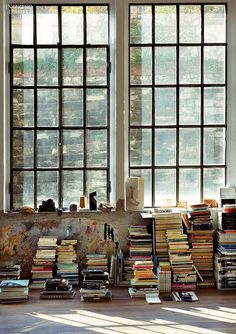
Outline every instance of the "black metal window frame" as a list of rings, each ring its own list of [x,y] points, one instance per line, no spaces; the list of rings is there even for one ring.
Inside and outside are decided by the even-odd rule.
[[[204,165],[203,160],[203,142],[204,138],[203,129],[223,127],[225,131],[225,138],[227,138],[227,2],[217,3],[197,3],[193,2],[189,3],[149,3],[141,2],[139,3],[129,3],[129,76],[128,83],[129,87],[128,91],[129,107],[129,139],[132,129],[151,129],[152,132],[150,146],[152,149],[151,165],[146,165],[135,166],[131,164],[131,149],[130,138],[128,143],[129,161],[129,177],[136,170],[151,170],[151,205],[144,205],[147,207],[156,207],[155,202],[155,171],[162,169],[171,169],[176,171],[176,207],[179,202],[179,176],[181,168],[200,169],[200,201],[204,201],[204,183],[203,172],[204,168],[214,168],[218,167],[224,169],[224,176],[225,184],[227,184],[227,170],[226,159],[227,143],[225,139],[224,164],[214,165]],[[182,87],[199,87],[201,90],[201,121],[199,125],[179,125],[179,89]],[[196,85],[194,84],[179,84],[179,47],[198,46],[201,48],[201,83]],[[204,7],[210,5],[221,6],[225,6],[226,24],[226,38],[225,43],[204,43]],[[224,84],[204,84],[203,80],[204,68],[204,46],[225,46],[225,80]],[[131,6],[152,6],[152,43],[130,43],[130,32]],[[148,85],[136,84],[131,84],[131,75],[130,66],[131,62],[130,49],[133,47],[150,47],[152,50],[152,84]],[[176,87],[176,125],[159,125],[155,124],[155,88],[160,87]],[[130,94],[131,88],[139,88],[146,87],[152,90],[152,125],[132,125],[130,118],[131,113],[130,104],[131,98]],[[201,43],[180,43],[179,37],[180,33],[179,20],[180,22],[180,6],[201,6]],[[224,124],[212,124],[208,125],[203,123],[204,111],[204,96],[203,92],[205,87],[225,87],[225,120]],[[155,84],[155,47],[176,47],[176,84],[165,84],[161,85]],[[196,128],[200,129],[200,143],[201,147],[200,158],[200,164],[196,166],[186,164],[182,167],[179,163],[179,130],[185,128]],[[176,166],[159,166],[155,165],[155,129],[176,129]],[[176,6],[176,43],[169,43],[161,44],[155,42],[155,7]]]
[[[16,4],[9,5],[9,20],[10,60],[9,64],[10,82],[10,181],[9,185],[10,205],[10,210],[19,209],[14,206],[13,198],[14,192],[14,186],[13,182],[14,174],[23,171],[32,171],[34,174],[34,208],[37,208],[37,172],[44,171],[55,171],[59,173],[58,184],[58,207],[63,207],[62,171],[72,171],[81,170],[83,173],[83,189],[80,189],[81,194],[88,194],[86,186],[86,171],[106,171],[106,183],[104,186],[106,189],[106,196],[105,201],[109,201],[111,189],[110,174],[110,80],[111,67],[110,54],[110,7],[108,3],[80,4],[82,3],[74,4],[63,3],[57,4],[40,3],[36,4]],[[37,97],[37,88],[48,88],[58,90],[59,102],[59,122],[58,126],[49,127],[37,125],[37,114],[38,110]],[[58,10],[58,29],[59,43],[55,44],[37,44],[36,33],[36,7],[56,7]],[[37,162],[37,130],[54,130],[59,132],[59,141],[58,154],[59,160],[58,167],[42,168],[38,167]],[[12,44],[12,32],[11,25],[12,19],[11,10],[11,6],[17,7],[30,6],[33,8],[33,44]],[[83,34],[84,44],[62,44],[62,6],[71,7],[82,7],[83,11],[84,29]],[[108,44],[87,44],[86,8],[91,6],[98,7],[107,7],[108,17]],[[20,127],[13,126],[13,89],[34,89],[34,126]],[[65,88],[79,88],[83,89],[83,126],[64,126],[62,120],[62,90]],[[16,168],[13,164],[13,132],[16,130],[30,130],[34,131],[34,159],[33,168]],[[107,90],[107,106],[106,126],[96,125],[92,126],[86,124],[86,88],[96,89],[97,88],[103,88]],[[13,53],[16,48],[21,49],[34,49],[34,85],[30,86],[26,86],[14,85],[13,80]],[[62,51],[67,48],[78,48],[83,49],[83,81],[82,85],[64,85],[62,79]],[[63,130],[82,130],[84,134],[83,146],[84,152],[83,167],[63,167]],[[86,134],[88,130],[106,130],[107,136],[107,163],[105,167],[100,166],[92,167],[87,166],[86,161]],[[37,85],[37,51],[40,49],[55,49],[58,53],[58,85],[53,86],[47,85]],[[106,50],[107,63],[106,76],[106,85],[90,85],[86,83],[86,51],[95,48],[102,48]]]

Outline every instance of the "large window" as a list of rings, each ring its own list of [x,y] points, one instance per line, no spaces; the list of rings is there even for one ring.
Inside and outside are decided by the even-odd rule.
[[[225,145],[226,129],[226,4],[179,4],[177,5],[130,5],[129,10],[129,164],[130,176],[143,176],[145,180],[145,206],[176,205],[179,201],[198,202],[207,198],[217,198],[218,188],[225,185],[226,165],[225,159],[226,149]]]
[[[10,77],[11,141],[11,180],[10,184],[11,210],[26,205],[38,207],[42,200],[53,197],[57,207],[68,207],[71,202],[78,202],[81,195],[87,194],[92,191],[97,191],[97,201],[109,200],[110,182],[110,71],[109,24],[109,6],[102,5],[10,5]]]

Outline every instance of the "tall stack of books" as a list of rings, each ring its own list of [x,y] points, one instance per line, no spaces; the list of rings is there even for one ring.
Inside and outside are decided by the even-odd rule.
[[[71,299],[75,296],[75,292],[73,289],[71,283],[70,285],[67,279],[63,279],[53,278],[55,279],[50,279],[45,282],[44,289],[40,294],[40,299]]]
[[[155,275],[153,271],[154,267],[153,261],[151,260],[148,260],[144,261],[135,261],[133,268],[134,270],[134,277],[131,281],[131,286],[128,290],[129,293],[132,298],[135,297],[144,297],[147,295],[146,294],[158,292],[158,279],[156,275]]]
[[[83,280],[80,291],[81,299],[81,301],[111,301],[112,299],[112,295],[111,291],[106,287],[109,283],[109,274],[106,272],[100,269],[85,269],[81,271],[83,275]]]
[[[19,279],[20,277],[20,269],[21,271],[20,265],[16,265],[17,264],[13,265],[1,265],[0,268],[0,281],[4,280],[8,280]]]
[[[152,236],[150,232],[148,231],[147,226],[146,224],[142,225],[133,225],[128,228],[129,233],[128,238],[129,257],[136,261],[139,260],[151,260],[152,258]]]
[[[210,287],[214,287],[215,283],[214,279],[213,260],[213,233],[214,233],[211,215],[208,205],[199,203],[199,204],[191,205],[188,212],[183,214],[183,220],[189,239],[190,245],[190,249],[192,254],[192,258],[194,265],[198,271],[200,280],[199,279],[196,286],[206,288]]]
[[[214,273],[217,286],[218,289],[236,289],[236,204],[230,205],[223,205],[223,212],[219,212],[218,223],[218,230],[216,231],[217,247],[214,259],[215,269]]]
[[[28,286],[29,284],[29,280],[25,280],[17,279],[19,280],[13,279],[14,280],[9,279],[7,280],[2,280],[0,284],[0,303],[8,303],[23,302],[28,300],[29,298],[29,290]]]
[[[43,289],[46,281],[53,278],[54,274],[55,264],[56,258],[57,236],[40,236],[38,241],[36,254],[33,260],[33,264],[31,272],[32,274],[32,281],[30,285],[30,289]]]
[[[68,240],[66,239],[61,241],[60,245],[58,245],[56,250],[57,264],[57,277],[67,279],[69,283],[73,286],[78,286],[79,284],[79,275],[78,270],[77,253],[76,248],[77,244],[77,240]]]

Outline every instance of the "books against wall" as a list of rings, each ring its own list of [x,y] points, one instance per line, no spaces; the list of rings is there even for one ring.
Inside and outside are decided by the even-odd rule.
[[[106,287],[109,283],[109,274],[103,270],[101,269],[85,269],[83,270],[82,271],[83,277],[83,281],[80,289],[81,301],[111,301],[112,299],[112,295],[111,291]]]
[[[7,303],[24,302],[28,300],[29,298],[29,287],[28,289],[29,284],[29,280],[13,279],[14,280],[9,279],[7,280],[2,280],[0,284],[0,303]]]
[[[71,299],[75,296],[75,291],[72,286],[67,279],[61,278],[53,278],[55,279],[50,279],[46,281],[44,285],[44,289],[40,294],[40,299]]]
[[[19,279],[20,277],[20,272],[21,270],[20,265],[14,264],[16,265],[1,265],[0,268],[0,281],[4,280],[8,280]]]

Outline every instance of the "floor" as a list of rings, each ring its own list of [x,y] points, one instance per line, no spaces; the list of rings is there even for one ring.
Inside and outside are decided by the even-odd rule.
[[[143,298],[130,298],[126,288],[117,287],[112,289],[113,300],[109,302],[81,302],[78,290],[73,300],[43,300],[39,299],[39,291],[31,291],[29,302],[13,304],[4,304],[0,305],[0,334],[14,334],[18,333],[35,334],[49,334],[53,333],[64,334],[73,334],[77,333],[84,334],[98,333],[109,334],[180,334],[236,334],[236,291],[200,290],[196,293],[200,301],[194,302],[185,302],[165,301],[160,304],[148,304]]]

